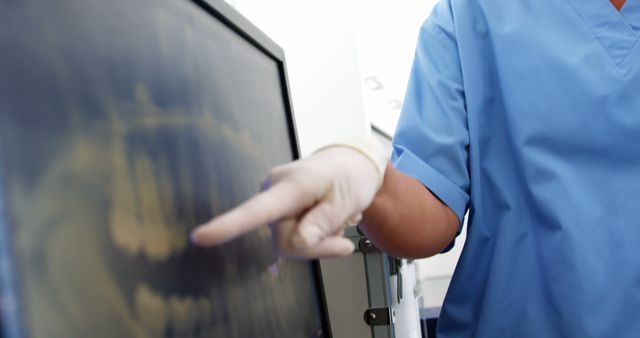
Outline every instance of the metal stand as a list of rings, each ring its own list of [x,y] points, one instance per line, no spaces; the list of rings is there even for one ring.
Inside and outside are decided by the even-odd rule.
[[[353,241],[356,246],[358,252],[362,253],[364,258],[369,306],[363,313],[364,320],[371,328],[373,338],[395,338],[395,332],[394,328],[395,320],[395,312],[393,308],[392,290],[389,281],[389,275],[399,274],[399,281],[402,280],[399,273],[398,264],[400,261],[385,254],[379,250],[372,244],[370,240],[363,236],[355,226],[347,230],[346,237]],[[399,300],[402,298],[402,288],[400,287],[397,294]]]

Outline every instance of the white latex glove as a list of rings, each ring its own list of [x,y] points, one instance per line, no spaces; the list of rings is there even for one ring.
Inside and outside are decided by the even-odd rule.
[[[217,217],[194,230],[191,237],[194,243],[200,245],[213,245],[225,243],[239,236],[266,224],[273,224],[274,236],[281,254],[291,257],[307,258],[344,256],[353,253],[354,247],[351,241],[343,237],[344,229],[358,222],[381,185],[388,157],[379,142],[372,137],[364,137],[353,141],[331,145],[320,150],[309,157],[272,169],[268,179],[269,187],[237,207]]]

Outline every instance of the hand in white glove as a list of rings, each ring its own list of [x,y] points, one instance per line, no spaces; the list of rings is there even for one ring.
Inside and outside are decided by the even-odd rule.
[[[197,245],[212,245],[221,244],[266,224],[276,223],[273,228],[274,236],[282,255],[303,258],[346,256],[353,252],[354,247],[351,241],[343,237],[344,229],[360,220],[362,213],[370,204],[381,185],[387,161],[387,157],[381,145],[371,137],[365,137],[354,141],[337,144],[324,148],[308,157],[273,169],[269,176],[270,188],[256,195],[234,209],[217,217],[194,230],[191,237]]]

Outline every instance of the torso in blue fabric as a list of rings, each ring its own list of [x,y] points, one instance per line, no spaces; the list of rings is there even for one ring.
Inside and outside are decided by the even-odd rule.
[[[439,338],[468,337],[539,337],[640,337],[640,0],[629,0],[619,13],[608,0],[441,0],[422,27],[407,96],[394,141],[393,164],[401,171],[418,179],[461,218],[469,210],[466,242],[448,291],[438,327]]]

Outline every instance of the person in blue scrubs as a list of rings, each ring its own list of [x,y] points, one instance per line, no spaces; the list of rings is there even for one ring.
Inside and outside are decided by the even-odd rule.
[[[387,168],[382,187],[364,214],[364,230],[382,248],[400,256],[428,256],[441,251],[452,239],[451,231],[437,224],[454,224],[453,233],[462,231],[462,220],[468,210],[467,239],[447,293],[438,326],[438,338],[471,337],[493,338],[500,337],[640,337],[640,222],[636,213],[640,211],[640,0],[615,1],[601,0],[441,0],[422,27],[404,106],[394,139],[393,166]],[[418,183],[431,197],[419,197],[408,179],[394,179],[395,175],[403,175]],[[437,216],[440,212],[428,198],[436,199],[456,217]],[[429,250],[421,249],[437,241]],[[403,195],[417,196],[408,201]]]
[[[640,0],[628,0],[619,12],[606,0],[498,1],[441,1],[423,26],[404,109],[395,137],[393,161],[397,169],[419,179],[461,218],[469,207],[468,237],[448,291],[439,324],[440,337],[640,337],[640,223],[636,214],[640,208]]]

